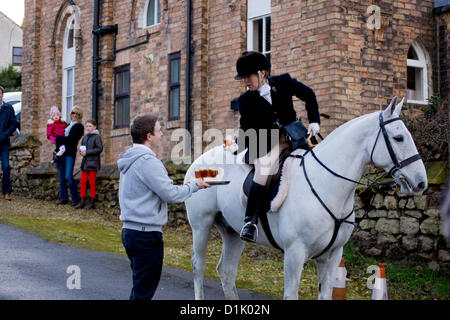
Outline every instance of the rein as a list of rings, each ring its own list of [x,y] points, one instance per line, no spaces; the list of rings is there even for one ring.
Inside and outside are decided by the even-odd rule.
[[[349,214],[343,218],[337,218],[320,197],[314,188],[307,174],[305,164],[305,157],[310,152],[315,160],[330,173],[339,178],[357,184],[369,187],[377,186],[378,191],[384,185],[391,185],[395,183],[395,181],[380,183],[367,177],[373,183],[367,184],[347,178],[335,172],[329,168],[319,160],[311,148],[310,147],[304,155],[289,155],[287,156],[301,159],[300,166],[303,167],[305,178],[312,192],[322,206],[333,219],[335,223],[335,225],[332,237],[328,245],[317,255],[312,258],[313,260],[322,255],[332,247],[337,236],[339,230],[342,223],[347,223],[356,226],[356,222],[346,221],[353,214],[354,208]],[[399,117],[384,121],[381,111],[379,118],[379,123],[380,127],[371,154],[371,160],[373,163],[373,154],[381,132],[382,132],[389,153],[394,165],[388,173],[395,179],[394,175],[402,168],[412,163],[421,159],[420,155],[417,154],[399,162],[396,156],[386,130],[385,125],[398,120],[403,121]],[[368,214],[372,205],[376,193],[374,193],[367,208],[361,220]]]

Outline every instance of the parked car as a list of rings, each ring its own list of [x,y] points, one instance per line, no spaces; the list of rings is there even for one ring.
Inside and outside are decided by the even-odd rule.
[[[14,109],[17,123],[17,128],[16,130],[17,134],[20,134],[20,127],[21,107],[21,98],[22,92],[8,92],[3,94],[3,101],[8,103],[12,105]]]

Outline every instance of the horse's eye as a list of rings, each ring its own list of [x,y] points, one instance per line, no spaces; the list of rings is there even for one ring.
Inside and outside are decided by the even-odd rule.
[[[403,140],[404,140],[402,135],[398,135],[393,137],[395,141],[396,140],[398,142],[403,142]]]

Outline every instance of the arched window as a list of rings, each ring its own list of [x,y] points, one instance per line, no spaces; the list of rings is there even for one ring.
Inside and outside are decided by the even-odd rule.
[[[147,27],[159,24],[160,22],[160,0],[147,0],[147,2],[145,8],[145,20],[144,18],[145,23],[144,27]]]
[[[428,64],[429,59],[427,52],[419,43],[415,42],[410,46],[408,53],[407,60],[407,102],[411,103],[422,104],[426,104],[429,96],[429,90],[428,86],[429,84],[428,77],[429,79]]]
[[[74,35],[75,29],[75,24],[74,15],[68,18],[64,34],[63,43],[63,55],[62,57],[63,61],[62,65],[63,69],[62,98],[62,113],[63,117],[66,121],[70,121],[70,113],[74,105],[75,91],[75,68],[76,62],[75,39]]]

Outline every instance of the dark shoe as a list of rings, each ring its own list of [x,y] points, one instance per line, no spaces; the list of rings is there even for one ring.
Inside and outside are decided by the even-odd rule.
[[[246,223],[243,227],[240,233],[241,240],[256,242],[258,236],[256,231],[258,227],[256,227],[258,220],[258,212],[265,198],[266,191],[265,187],[255,182],[252,182],[249,193],[247,206],[245,214],[245,218],[244,222]]]
[[[5,194],[4,197],[5,200],[10,201],[12,200],[10,194]]]
[[[72,202],[72,204],[71,205],[75,207],[76,206],[80,203],[81,200],[77,200],[79,201]]]
[[[247,222],[243,227],[240,233],[240,238],[243,240],[250,242],[256,242],[256,241],[258,237],[257,226],[251,222]]]
[[[89,198],[89,201],[88,201],[86,206],[83,208],[88,209],[93,209],[94,207],[95,198]]]
[[[68,203],[68,200],[60,200],[56,202],[58,203],[56,204],[60,205],[64,205]]]
[[[74,206],[75,209],[82,209],[85,205],[85,199],[83,196],[80,201],[75,205]]]

